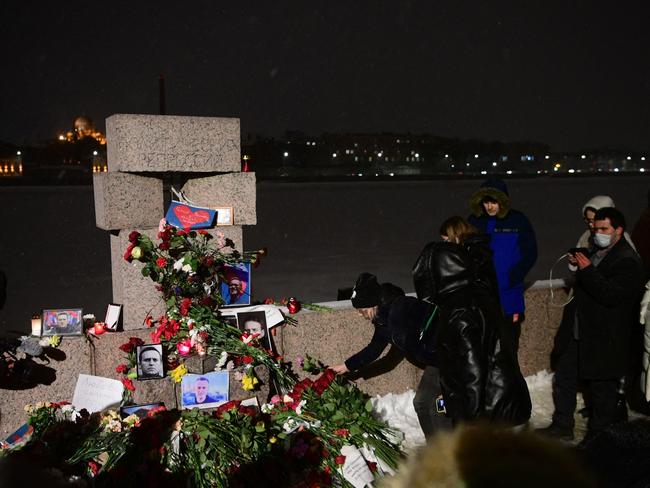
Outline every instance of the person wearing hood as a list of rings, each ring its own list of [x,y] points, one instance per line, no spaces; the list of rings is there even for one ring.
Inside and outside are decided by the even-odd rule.
[[[582,208],[582,217],[587,227],[587,228],[580,237],[575,247],[592,249],[595,247],[593,242],[594,228],[594,217],[597,210],[607,207],[616,208],[612,198],[606,195],[598,195],[593,197],[584,204]],[[625,232],[624,236],[628,243],[635,249],[635,245],[627,232]]]
[[[522,213],[511,208],[511,203],[506,183],[496,178],[489,178],[481,184],[480,188],[470,197],[469,205],[472,213],[467,220],[482,232],[490,236],[490,246],[493,252],[493,260],[496,273],[500,300],[507,326],[511,331],[509,335],[512,339],[511,350],[518,352],[521,323],[525,320],[524,280],[537,258],[537,245],[534,231],[527,217]]]
[[[371,341],[365,348],[350,357],[344,363],[330,367],[339,375],[360,370],[377,359],[390,343],[401,351],[411,361],[425,369],[413,400],[413,404],[421,427],[426,437],[437,431],[446,429],[450,427],[449,419],[436,413],[435,400],[440,392],[439,380],[435,360],[434,342],[436,323],[436,309],[431,305],[413,297],[406,296],[402,289],[390,283],[379,284],[375,275],[365,272],[360,274],[356,281],[351,299],[352,304],[364,318],[372,322],[374,331]]]
[[[589,387],[591,411],[587,435],[592,436],[620,419],[620,413],[617,408],[617,394],[620,378],[626,375],[630,358],[630,339],[643,284],[643,270],[640,258],[624,238],[625,218],[616,208],[604,207],[595,212],[593,242],[598,250],[588,256],[581,252],[576,252],[574,258],[578,267],[574,289],[574,298],[566,307],[556,336],[552,357],[552,365],[555,371],[553,386],[554,411],[551,424],[539,432],[566,440],[573,440],[574,416],[578,383],[583,382]]]
[[[515,356],[509,348],[503,347],[499,331],[502,318],[499,308],[485,287],[475,262],[466,248],[461,245],[449,242],[433,242],[425,247],[413,270],[414,284],[418,298],[436,305],[439,309],[435,346],[442,390],[447,413],[454,425],[463,422],[485,419],[505,424],[520,425],[528,422],[531,412],[531,402],[526,383],[521,373]]]

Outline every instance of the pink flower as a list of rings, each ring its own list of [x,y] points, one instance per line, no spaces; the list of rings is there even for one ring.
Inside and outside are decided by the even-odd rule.
[[[217,246],[218,248],[222,248],[225,247],[226,244],[225,237],[224,233],[220,232],[216,232],[216,234],[217,242],[216,240]]]
[[[163,232],[165,229],[167,223],[165,218],[162,218],[159,223],[158,230],[158,232]]]
[[[189,354],[191,350],[191,344],[190,339],[186,339],[177,343],[177,349],[179,354],[184,357],[188,355],[190,355]]]

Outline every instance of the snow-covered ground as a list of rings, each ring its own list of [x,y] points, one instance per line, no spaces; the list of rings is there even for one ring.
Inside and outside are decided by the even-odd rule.
[[[382,419],[388,422],[390,426],[402,431],[405,435],[404,448],[411,449],[424,444],[425,440],[419,424],[412,402],[415,393],[412,389],[402,394],[389,394],[372,398],[376,410]],[[545,427],[550,424],[553,411],[552,390],[552,374],[546,371],[542,371],[526,378],[532,401],[532,414],[529,424],[529,428]],[[586,430],[586,420],[576,412],[575,418],[576,424],[575,431],[576,437],[574,444],[581,440]],[[576,411],[584,406],[582,396],[578,393],[578,405]]]

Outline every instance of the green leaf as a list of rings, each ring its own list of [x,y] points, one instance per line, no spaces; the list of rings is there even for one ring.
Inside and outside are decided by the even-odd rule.
[[[372,412],[373,410],[373,405],[371,399],[368,399],[368,400],[365,405],[365,410],[368,412]]]

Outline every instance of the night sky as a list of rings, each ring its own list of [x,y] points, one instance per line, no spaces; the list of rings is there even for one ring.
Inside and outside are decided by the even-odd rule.
[[[299,130],[315,135],[325,132],[421,132],[453,137],[509,141],[531,140],[548,143],[554,151],[609,147],[640,151],[650,150],[650,16],[647,2],[539,1],[334,1],[173,1],[43,2],[5,0],[0,5],[2,69],[0,80],[0,141],[20,143],[55,137],[58,132],[70,129],[75,115],[86,114],[103,130],[105,118],[114,113],[158,113],[158,75],[166,76],[167,114],[241,117],[242,134],[281,135],[286,130]]]

